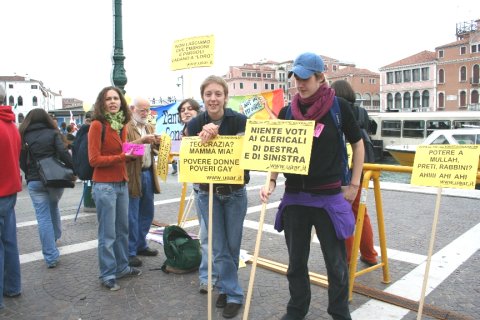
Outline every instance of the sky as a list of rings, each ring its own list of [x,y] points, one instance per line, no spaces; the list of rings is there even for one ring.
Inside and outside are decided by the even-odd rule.
[[[124,61],[127,79],[126,94],[131,97],[142,96],[147,98],[172,96],[200,98],[199,89],[202,80],[211,74],[224,75],[230,66],[238,66],[266,59],[278,62],[292,60],[303,52],[309,51],[343,61],[355,63],[356,67],[378,72],[379,68],[425,50],[434,51],[435,47],[454,42],[457,23],[480,19],[480,0],[435,1],[423,0],[386,1],[382,0],[347,0],[339,1],[297,0],[293,1],[249,0],[234,1],[226,0],[182,0],[172,1],[150,0],[122,0]],[[63,98],[76,98],[92,104],[102,88],[111,85],[113,42],[113,0],[0,0],[2,31],[2,50],[0,62],[0,76],[19,75],[42,81],[44,86],[57,93],[61,90]],[[175,40],[212,34],[215,38],[214,65],[209,67],[172,71],[170,67],[172,46]],[[183,75],[183,88],[177,84]]]

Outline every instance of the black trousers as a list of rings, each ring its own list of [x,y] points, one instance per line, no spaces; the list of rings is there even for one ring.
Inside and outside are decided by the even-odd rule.
[[[327,310],[334,320],[351,320],[348,303],[348,266],[346,260],[346,252],[344,240],[338,240],[333,225],[326,211],[318,208],[295,205],[285,207],[283,216],[285,239],[289,254],[289,265],[287,273],[289,284],[290,298],[287,308],[288,315],[296,319],[302,319],[308,314],[311,298],[311,292],[308,265],[308,261],[310,252],[311,232],[313,226],[319,239],[327,271],[328,281],[328,292],[329,304]]]

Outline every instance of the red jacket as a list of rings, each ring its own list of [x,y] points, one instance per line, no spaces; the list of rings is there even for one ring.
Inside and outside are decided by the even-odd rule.
[[[20,172],[19,159],[21,147],[21,141],[18,129],[15,124],[15,116],[10,106],[0,106],[0,158],[2,163],[0,173],[0,197],[10,196],[22,190],[21,177]]]
[[[107,121],[105,124],[105,137],[102,145],[101,139],[102,125],[98,120],[92,121],[92,123],[88,133],[88,145],[89,161],[91,166],[94,167],[93,180],[95,182],[119,182],[128,181],[128,176],[126,170],[126,157],[122,147],[123,143],[126,139],[127,131],[126,125],[123,129],[121,137],[110,125]]]

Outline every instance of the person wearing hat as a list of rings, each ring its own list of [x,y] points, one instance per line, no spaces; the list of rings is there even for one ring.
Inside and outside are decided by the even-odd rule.
[[[327,312],[335,319],[341,320],[351,319],[348,303],[348,278],[349,274],[346,259],[345,239],[353,234],[355,221],[351,205],[356,196],[359,186],[364,157],[364,151],[360,130],[347,101],[341,98],[335,97],[335,92],[327,83],[324,72],[324,63],[321,57],[314,53],[307,52],[300,55],[294,61],[293,68],[289,73],[289,77],[294,76],[298,93],[293,97],[291,106],[283,108],[279,114],[279,119],[296,120],[315,120],[315,127],[308,175],[285,173],[285,191],[277,213],[275,227],[278,232],[283,230],[289,255],[289,265],[287,273],[290,295],[286,313],[281,319],[285,320],[304,319],[308,312],[311,299],[311,294],[308,264],[312,227],[314,227],[320,244],[326,267],[329,284],[328,289],[329,302]],[[343,155],[344,144],[337,130],[337,125],[329,110],[336,104],[335,108],[340,110],[341,128],[353,151],[353,166],[350,183],[342,187]],[[262,187],[260,191],[260,199],[265,202],[276,187],[277,172],[272,172],[269,188]]]

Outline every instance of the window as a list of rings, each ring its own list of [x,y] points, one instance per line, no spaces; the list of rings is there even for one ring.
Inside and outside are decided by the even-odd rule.
[[[38,86],[36,85],[31,85],[31,89],[38,89]]]
[[[426,135],[429,136],[434,130],[439,129],[450,129],[451,122],[448,120],[427,120],[426,125]]]
[[[439,71],[438,78],[438,80],[439,78],[438,83],[442,84],[445,83],[445,73],[444,69],[440,69]]]
[[[465,82],[466,80],[466,68],[467,67],[463,66],[461,67],[460,68],[460,82]]]
[[[243,90],[243,83],[241,81],[239,85],[241,90],[242,88]]]
[[[441,93],[439,93],[438,98],[438,107],[442,109],[445,108],[445,96],[443,92]]]
[[[477,64],[473,66],[473,72],[472,83],[477,84],[479,84],[480,72],[480,66]]]
[[[477,45],[475,44],[471,46],[471,53],[476,53],[477,51]]]
[[[15,105],[14,98],[15,97],[11,96],[10,95],[8,103],[10,106],[14,106]]]
[[[393,109],[393,95],[390,93],[388,93],[387,96],[387,110]]]
[[[252,76],[251,72],[247,72],[247,77],[251,78],[250,77]]]
[[[428,90],[424,90],[422,93],[422,102],[421,107],[424,108],[429,108],[429,92]]]
[[[32,100],[32,105],[34,106],[38,106],[38,101],[36,96],[34,96]]]
[[[364,78],[361,78],[360,80],[361,84],[364,84]]]
[[[371,105],[371,95],[369,93],[365,93],[364,96],[363,103],[365,107],[370,107]]]
[[[268,83],[265,83],[264,85],[264,89],[267,90],[268,90]]]
[[[443,58],[444,56],[444,51],[443,50],[439,50],[438,53],[438,58]]]
[[[401,83],[402,81],[402,71],[395,71],[395,83]]]
[[[376,84],[376,80],[377,79],[373,78],[372,79],[371,78],[369,82],[371,83],[369,84]]]
[[[387,72],[387,84],[392,84],[393,82],[393,72]]]
[[[333,65],[332,69],[333,67],[333,71],[336,71],[337,69],[337,65]]]
[[[410,109],[411,107],[411,94],[408,92],[407,91],[404,95],[403,102],[404,109]]]
[[[413,81],[420,81],[420,69],[413,69],[412,72]]]
[[[267,79],[271,79],[272,78],[272,74],[267,74]]]
[[[470,100],[471,104],[478,104],[479,102],[479,92],[477,90],[473,90],[472,89],[471,94]]]
[[[253,89],[257,89],[257,83],[253,83]]]
[[[403,126],[403,131],[402,136],[404,137],[419,138],[424,138],[425,121],[423,120],[405,120]]]
[[[421,71],[422,81],[426,81],[429,80],[429,67],[425,67],[421,69]]]
[[[265,74],[263,74],[263,78],[267,78],[267,75]]]
[[[401,109],[402,104],[402,100],[401,95],[400,93],[396,93],[395,96],[395,109]]]
[[[403,81],[406,82],[411,82],[411,70],[404,70],[403,73]]]
[[[466,46],[461,46],[460,49],[460,55],[465,55],[466,53]]]
[[[419,108],[420,106],[420,93],[417,91],[416,90],[413,94],[413,108]]]
[[[256,77],[260,78],[261,77],[261,73],[256,73]]]
[[[244,72],[242,72],[242,77],[246,77],[246,73]]]
[[[274,90],[274,86],[273,82],[270,86],[270,89],[273,90]]]
[[[17,99],[18,106],[23,106],[23,100],[22,96],[19,96]]]
[[[466,107],[466,92],[462,90],[460,93],[460,107]]]
[[[381,136],[384,137],[400,137],[401,135],[401,121],[399,120],[383,120],[381,126]]]

